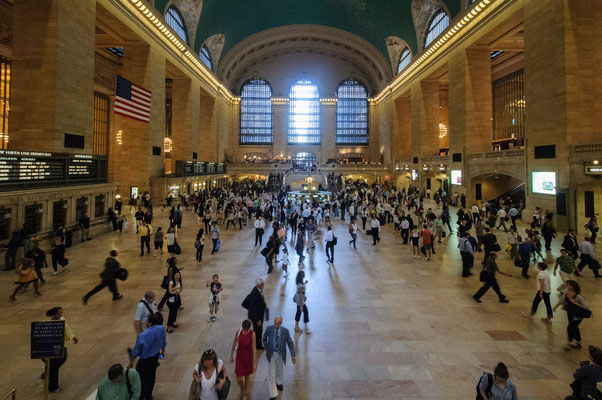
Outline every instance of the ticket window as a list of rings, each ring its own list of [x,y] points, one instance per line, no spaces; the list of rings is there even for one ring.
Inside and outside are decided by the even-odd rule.
[[[10,224],[12,216],[11,213],[11,209],[2,207],[0,207],[0,240],[6,240],[10,238]]]
[[[61,200],[62,201],[57,201],[53,202],[53,215],[52,222],[53,230],[64,226],[66,222],[66,218],[67,204],[65,201]]]
[[[99,195],[95,196],[95,209],[94,216],[95,218],[99,218],[103,216],[104,215],[105,201],[105,197],[104,193]]]
[[[35,234],[41,230],[42,214],[43,210],[41,205],[37,204],[25,206],[25,215],[24,224],[28,226]]]
[[[81,218],[83,218],[84,215],[87,211],[87,198],[83,197],[76,200],[76,221],[79,222]]]

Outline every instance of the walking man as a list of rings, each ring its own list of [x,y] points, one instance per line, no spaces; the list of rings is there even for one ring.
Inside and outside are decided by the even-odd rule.
[[[152,226],[145,221],[141,221],[143,222],[139,228],[140,238],[140,252],[141,250],[140,256],[144,256],[144,247],[146,246],[148,256],[150,253],[150,242],[151,236],[153,232]]]
[[[519,262],[522,269],[522,275],[525,279],[529,279],[528,271],[530,264],[530,258],[533,251],[533,247],[530,239],[525,237],[525,240],[518,246]]]
[[[373,245],[374,247],[378,241],[379,243],[380,239],[379,235],[380,229],[380,224],[381,226],[379,219],[374,216],[371,220],[371,233],[373,237]]]
[[[574,259],[569,255],[567,250],[563,248],[560,250],[561,256],[557,258],[554,268],[553,275],[556,276],[557,269],[560,267],[560,276],[563,283],[556,289],[560,292],[564,292],[566,288],[566,282],[569,280],[574,280],[575,266]]]
[[[472,275],[470,271],[474,264],[474,251],[469,239],[470,235],[468,232],[464,232],[462,237],[459,240],[458,249],[459,247],[462,259],[462,277],[466,278]]]
[[[143,299],[139,301],[136,311],[134,323],[135,330],[138,336],[145,330],[148,318],[156,312],[157,305],[154,301],[156,296],[154,292],[148,290],[145,294]]]
[[[259,217],[259,218],[255,220],[254,224],[255,230],[255,245],[256,247],[259,242],[260,247],[262,244],[262,238],[265,228],[265,222],[262,216]]]
[[[497,252],[491,252],[485,263],[483,271],[484,271],[482,279],[484,282],[483,286],[473,295],[473,298],[476,302],[481,303],[481,298],[491,287],[495,291],[499,298],[499,302],[504,303],[508,303],[509,301],[506,296],[501,293],[501,290],[495,276],[496,272],[509,277],[513,276],[500,271],[496,263],[497,256]]]
[[[484,250],[484,254],[483,263],[484,264],[491,252],[495,251],[497,246],[499,246],[497,243],[497,237],[492,233],[490,228],[486,226],[485,231],[486,232],[482,240]]]
[[[577,268],[580,273],[587,264],[591,270],[592,270],[596,278],[600,278],[602,276],[599,274],[600,264],[593,258],[595,257],[594,248],[591,241],[591,238],[585,237],[583,242],[581,242],[579,249],[581,253],[581,260],[577,267]]]
[[[269,385],[270,400],[275,400],[278,395],[278,391],[283,391],[283,370],[286,363],[287,352],[285,347],[288,347],[292,360],[293,365],[296,364],[295,346],[287,328],[282,327],[283,320],[281,316],[274,317],[274,325],[268,326],[263,334],[262,344],[266,351],[266,357],[269,363],[269,371],[268,375]]]
[[[269,311],[267,308],[264,297],[262,293],[264,286],[264,280],[258,277],[255,281],[255,286],[249,295],[243,300],[242,307],[248,310],[248,319],[253,323],[253,329],[256,334],[256,346],[257,350],[263,350],[262,339],[263,326],[264,316],[267,310],[269,316]]]
[[[104,288],[108,286],[110,291],[113,295],[113,301],[119,300],[123,297],[118,291],[116,280],[118,271],[120,268],[120,263],[116,260],[117,254],[117,250],[111,250],[110,256],[106,258],[105,263],[105,267],[104,271],[100,275],[102,282],[84,296],[83,301],[84,305],[87,303],[90,297]]]
[[[327,262],[331,264],[334,264],[334,248],[335,242],[334,231],[332,230],[332,226],[329,225],[327,228],[327,231],[325,235],[326,247],[325,249],[327,258]],[[329,249],[330,251],[330,256],[329,253]]]
[[[160,355],[165,355],[166,341],[166,334],[163,325],[163,318],[160,313],[156,313],[149,316],[146,323],[147,329],[138,336],[135,346],[130,354],[130,361],[128,368],[132,368],[134,360],[139,359],[136,365],[136,370],[140,376],[141,386],[141,391],[140,400],[153,400],[152,393],[154,388],[157,368]]]

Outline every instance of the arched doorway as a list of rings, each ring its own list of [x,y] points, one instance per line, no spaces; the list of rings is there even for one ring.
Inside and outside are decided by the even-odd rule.
[[[316,165],[317,159],[315,153],[299,152],[292,156],[292,160],[293,168],[303,170],[309,170]]]

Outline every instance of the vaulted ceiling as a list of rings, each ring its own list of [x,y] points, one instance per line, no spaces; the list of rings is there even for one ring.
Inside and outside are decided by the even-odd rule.
[[[419,51],[416,31],[412,15],[412,8],[422,3],[433,2],[428,0],[306,0],[302,1],[290,0],[255,0],[251,1],[231,0],[155,0],[155,7],[164,14],[168,6],[174,3],[198,3],[202,7],[194,36],[194,47],[197,52],[205,40],[216,34],[224,34],[223,55],[246,38],[254,34],[270,29],[290,25],[306,24],[327,26],[349,32],[366,40],[388,58],[386,39],[391,36],[399,37],[409,45],[414,55]],[[460,12],[461,0],[437,0],[446,6],[452,18]]]

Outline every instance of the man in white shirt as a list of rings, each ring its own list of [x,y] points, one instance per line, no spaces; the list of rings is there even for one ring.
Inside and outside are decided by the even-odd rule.
[[[403,244],[407,244],[408,242],[410,228],[410,224],[408,220],[405,216],[402,216],[402,218],[400,222],[400,226],[401,236],[403,240]]]
[[[262,216],[260,216],[258,220],[257,218],[254,223],[255,231],[255,245],[256,247],[259,242],[260,247],[262,244],[262,238],[265,228],[265,222]]]
[[[502,225],[504,227],[504,231],[507,232],[508,230],[505,224],[506,213],[504,209],[502,208],[501,207],[497,213],[497,217],[499,218],[499,223],[497,227],[495,227],[499,230]]]
[[[585,237],[583,242],[580,243],[579,249],[581,253],[581,260],[577,267],[580,273],[587,264],[593,272],[595,277],[598,278],[602,277],[599,273],[600,266],[599,262],[594,259],[595,255],[594,248],[591,242],[591,238]]]
[[[474,205],[473,203],[472,209],[473,223],[476,223],[480,218],[479,209],[476,203]]]
[[[373,237],[373,246],[377,244],[376,243],[380,241],[379,233],[380,231],[380,223],[378,218],[374,217],[373,217],[371,221],[371,233]]]
[[[134,325],[137,335],[140,335],[146,328],[146,323],[148,316],[155,313],[157,307],[154,301],[155,299],[155,293],[151,291],[145,292],[145,294],[143,299],[138,303],[135,316]]]

